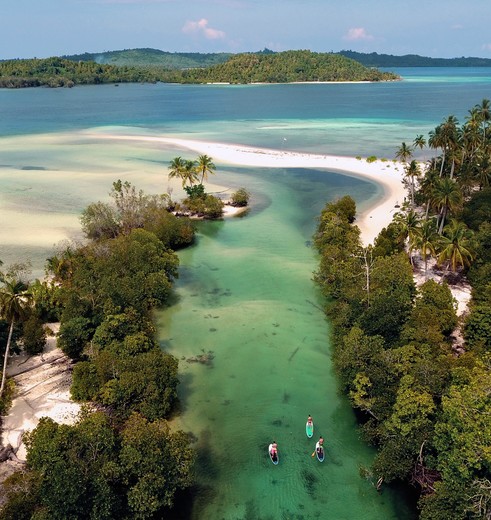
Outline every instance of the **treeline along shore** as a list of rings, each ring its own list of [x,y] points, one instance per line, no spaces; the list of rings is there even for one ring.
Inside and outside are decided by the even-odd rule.
[[[84,84],[99,84],[136,83],[141,82],[154,83],[159,82],[189,84],[224,83],[236,84],[345,81],[385,81],[398,79],[397,75],[380,71],[371,67],[366,67],[354,60],[334,53],[316,53],[309,51],[287,51],[280,53],[250,53],[231,55],[226,62],[214,64],[206,67],[192,67],[183,69],[167,68],[154,64],[120,66],[89,61],[75,61],[58,57],[43,59],[14,60],[0,61],[0,88],[16,88],[46,86],[51,87],[71,87]]]
[[[357,81],[390,81],[400,79],[397,74],[377,70],[381,67],[491,67],[491,60],[486,58],[464,57],[447,59],[426,57],[415,55],[396,56],[376,53],[361,53],[348,50],[326,53],[319,53],[306,50],[293,50],[276,52],[266,49],[262,51],[236,54],[230,53],[172,53],[155,49],[144,48],[43,58],[0,60],[0,88],[19,88],[45,86],[50,87],[70,87],[87,84],[150,83],[162,82],[187,84],[214,83],[246,84],[255,83],[322,82]]]
[[[170,196],[147,196],[127,182],[116,181],[113,186],[111,203],[96,202],[88,206],[82,216],[82,226],[87,239],[83,244],[69,243],[47,261],[48,280],[28,284],[23,281],[23,274],[16,265],[2,272],[0,298],[2,340],[6,342],[0,406],[4,415],[15,393],[14,380],[4,378],[10,344],[15,350],[21,347],[34,354],[43,350],[43,322],[60,321],[58,345],[74,362],[71,391],[72,400],[87,404],[74,424],[60,424],[44,416],[35,429],[24,434],[27,454],[25,467],[3,483],[4,504],[0,512],[0,518],[96,518],[100,519],[161,517],[173,507],[175,494],[191,485],[194,453],[190,436],[182,431],[170,431],[167,421],[177,410],[178,360],[161,349],[155,338],[152,309],[168,304],[179,262],[175,250],[190,244],[194,241],[194,227],[189,218],[177,218],[170,210]]]
[[[449,116],[426,137],[418,135],[410,145],[403,142],[396,155],[403,162],[408,199],[389,225],[380,232],[372,245],[363,246],[355,220],[355,203],[349,196],[327,204],[321,214],[314,244],[320,254],[320,265],[314,277],[328,300],[326,312],[332,324],[333,358],[344,390],[359,413],[363,435],[378,451],[372,468],[367,468],[366,473],[380,491],[386,483],[403,482],[418,491],[420,518],[426,520],[461,520],[465,518],[489,518],[491,511],[491,326],[491,116],[489,99],[470,109],[466,122],[461,125],[454,116]],[[465,280],[471,282],[472,294],[468,312],[458,318],[452,290]],[[424,165],[411,158],[414,152],[428,145],[437,154]],[[415,273],[419,273],[419,284],[415,283]]]

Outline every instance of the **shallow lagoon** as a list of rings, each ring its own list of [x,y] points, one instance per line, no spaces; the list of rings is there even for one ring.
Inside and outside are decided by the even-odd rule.
[[[347,180],[329,188],[320,180],[304,184],[299,193],[292,189],[306,172],[282,170],[280,176],[263,170],[246,175],[248,185],[268,194],[257,209],[253,208],[246,217],[223,223],[203,224],[196,247],[180,253],[183,274],[177,283],[178,303],[158,316],[162,345],[181,359],[183,414],[177,419],[178,426],[197,435],[202,455],[198,461],[199,479],[202,494],[196,498],[193,518],[318,518],[397,519],[408,518],[404,503],[394,493],[377,494],[371,481],[360,477],[360,468],[369,466],[373,453],[359,440],[354,417],[345,399],[340,396],[331,366],[328,339],[329,328],[322,311],[323,302],[311,279],[317,261],[310,242],[316,215],[327,198],[369,189],[363,182],[357,185]],[[326,459],[322,465],[311,456],[320,433],[327,440]],[[267,454],[267,445],[274,439],[279,443],[280,464],[273,467]],[[305,435],[305,423],[309,412],[315,419],[315,435],[310,441]],[[209,353],[209,362],[201,364],[190,360]]]
[[[182,413],[175,425],[195,433],[199,447],[198,480],[202,487],[193,504],[193,518],[362,518],[408,518],[404,499],[388,490],[378,495],[370,481],[359,476],[359,467],[368,466],[374,454],[359,439],[355,419],[345,398],[339,395],[330,363],[328,325],[321,310],[323,303],[311,279],[317,260],[309,244],[317,216],[328,199],[350,192],[362,206],[380,195],[376,186],[347,177],[313,170],[229,168],[219,164],[216,185],[249,188],[253,194],[253,206],[245,218],[202,225],[196,246],[180,253],[181,266],[176,305],[158,315],[161,345],[180,358]],[[120,178],[152,193],[166,191],[166,164],[175,155],[194,156],[177,149],[143,143],[100,142],[88,133],[139,133],[235,143],[279,149],[348,155],[374,155],[391,158],[402,141],[411,142],[416,134],[426,133],[451,112],[462,120],[474,104],[491,95],[491,80],[488,70],[416,70],[404,82],[368,85],[285,85],[238,87],[206,86],[130,85],[12,91],[0,90],[2,117],[0,125],[0,257],[5,263],[32,258],[37,277],[42,275],[45,258],[53,253],[53,245],[65,238],[79,236],[78,215],[89,202],[106,199],[113,181]],[[310,457],[319,432],[327,441],[326,459],[322,466]],[[274,438],[279,444],[281,463],[275,468],[266,455],[267,444]],[[308,413],[312,413],[317,427],[312,442],[305,437],[304,425]],[[185,360],[203,353],[211,354],[209,366]]]

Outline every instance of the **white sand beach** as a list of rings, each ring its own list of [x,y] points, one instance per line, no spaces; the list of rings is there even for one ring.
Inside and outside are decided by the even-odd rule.
[[[16,385],[15,395],[9,413],[2,419],[1,446],[11,445],[15,453],[9,459],[0,465],[0,482],[15,471],[21,468],[26,456],[26,449],[22,439],[24,433],[35,428],[41,417],[49,417],[61,424],[72,424],[76,419],[81,408],[79,404],[72,401],[70,396],[71,376],[71,361],[56,345],[56,334],[60,324],[49,324],[49,328],[53,333],[48,337],[44,352],[40,355],[30,356],[24,353],[14,356],[10,359],[7,371],[8,376],[14,378]]]
[[[339,172],[349,176],[354,176],[375,182],[383,188],[383,195],[377,200],[373,200],[373,205],[357,215],[356,224],[360,227],[363,243],[368,244],[372,242],[382,228],[389,224],[393,217],[395,207],[403,202],[406,195],[402,180],[402,165],[398,162],[377,160],[370,162],[363,158],[324,155],[256,148],[239,145],[166,137],[135,135],[97,134],[93,136],[102,139],[156,142],[208,155],[217,163],[246,166],[280,168],[313,168]]]

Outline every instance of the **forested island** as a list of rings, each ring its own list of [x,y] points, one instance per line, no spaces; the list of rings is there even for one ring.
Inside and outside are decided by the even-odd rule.
[[[348,81],[384,81],[400,79],[395,74],[381,72],[376,69],[366,67],[355,61],[337,54],[319,53],[308,51],[286,51],[281,53],[265,54],[241,54],[233,56],[223,64],[219,64],[209,68],[185,70],[181,73],[184,82],[201,83],[211,83],[215,82],[244,84],[245,83],[282,83],[305,82]]]
[[[223,63],[233,56],[233,53],[190,53],[170,52],[154,49],[146,48],[142,49],[130,49],[97,53],[90,53],[62,56],[64,58],[75,61],[92,61],[102,64],[108,64],[122,66],[142,66],[157,65],[171,69],[179,69],[203,67],[208,67],[216,64]],[[342,50],[336,53],[355,60],[368,67],[491,67],[491,59],[478,57],[434,58],[414,54],[398,55],[381,54],[376,52],[366,53],[347,50]],[[253,53],[255,54],[275,54],[272,50],[265,48],[264,50]]]
[[[354,225],[356,210],[354,201],[348,197],[326,204],[314,240],[321,259],[315,278],[328,300],[327,313],[333,326],[333,357],[343,388],[359,415],[364,438],[379,449],[372,468],[366,470],[379,490],[386,484],[401,481],[414,487],[419,495],[420,518],[424,520],[456,520],[491,517],[491,374],[490,370],[491,326],[491,131],[490,101],[484,101],[470,110],[466,123],[460,125],[454,116],[448,116],[426,139],[420,134],[410,146],[403,142],[396,155],[403,163],[409,200],[395,216],[391,224],[380,232],[373,245],[362,247],[358,226]],[[465,278],[473,285],[470,307],[462,320],[457,318],[455,301],[449,287],[461,283]],[[426,146],[436,151],[438,155],[422,166],[412,158],[415,151]],[[414,274],[417,267],[422,275],[421,283],[416,284]]]
[[[159,82],[187,84],[227,83],[234,84],[344,81],[378,81],[397,80],[398,76],[366,67],[355,61],[336,54],[318,53],[307,51],[287,51],[282,53],[253,53],[233,55],[226,62],[206,67],[197,67],[186,69],[168,69],[155,65],[127,66],[104,65],[89,61],[74,61],[57,57],[45,59],[11,60],[0,62],[0,88],[16,88],[41,86],[58,87],[71,87],[75,85],[132,82]]]
[[[362,53],[346,50],[335,53],[319,53],[303,50],[276,52],[266,49],[255,52],[237,54],[229,53],[174,53],[147,48],[95,53],[87,53],[42,59],[28,59],[0,60],[0,88],[17,88],[42,86],[55,87],[70,87],[83,84],[154,82],[183,83],[230,83],[235,84],[337,81],[383,81],[399,79],[397,75],[379,71],[377,67],[491,67],[491,59],[466,57],[448,59],[423,57],[418,55],[395,56],[375,53]]]
[[[491,59],[487,58],[473,57],[434,58],[411,54],[403,55],[399,56],[387,54],[380,54],[375,52],[369,53],[364,53],[348,50],[341,50],[339,54],[355,60],[368,67],[491,67]]]

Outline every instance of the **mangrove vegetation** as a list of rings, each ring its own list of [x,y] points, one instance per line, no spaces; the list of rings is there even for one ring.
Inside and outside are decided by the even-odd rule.
[[[425,138],[418,135],[410,146],[403,143],[396,154],[403,163],[409,199],[390,225],[381,231],[373,245],[362,247],[359,230],[354,223],[356,208],[350,196],[327,204],[321,214],[314,243],[320,254],[320,263],[315,278],[328,300],[327,313],[333,325],[333,358],[344,390],[359,413],[363,436],[379,450],[372,468],[366,470],[378,489],[395,482],[404,482],[414,487],[419,496],[420,518],[426,520],[457,520],[489,517],[491,513],[491,371],[491,213],[491,128],[490,102],[485,100],[471,109],[463,125],[450,115]],[[455,300],[450,289],[466,279],[472,284],[472,296],[468,311],[459,319]],[[423,164],[414,162],[413,154],[427,146],[436,151],[435,156]],[[425,276],[415,284],[414,272],[418,264]]]
[[[169,429],[167,421],[177,409],[178,363],[176,358],[164,352],[156,341],[151,310],[169,303],[179,262],[174,250],[192,243],[194,239],[194,227],[189,219],[175,217],[169,209],[170,197],[146,195],[127,182],[118,181],[113,184],[111,203],[96,202],[88,206],[81,217],[86,242],[67,244],[47,261],[47,281],[24,282],[18,267],[2,273],[0,297],[1,333],[8,336],[3,357],[4,368],[8,362],[9,347],[37,350],[43,339],[39,334],[45,322],[54,318],[60,321],[58,345],[74,362],[71,398],[87,405],[74,425],[62,425],[44,417],[35,429],[26,436],[27,460],[25,469],[8,478],[3,489],[6,501],[0,512],[1,519],[64,519],[163,518],[173,506],[176,493],[191,486],[194,455],[189,434]],[[1,399],[2,411],[7,409],[13,390],[12,381],[3,377]]]

